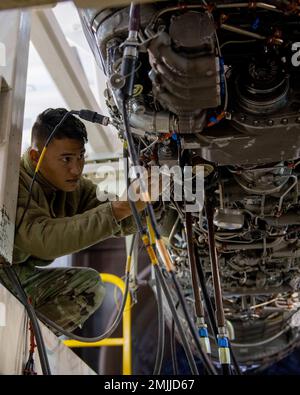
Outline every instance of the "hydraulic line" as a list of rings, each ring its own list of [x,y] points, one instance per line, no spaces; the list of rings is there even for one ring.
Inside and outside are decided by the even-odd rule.
[[[179,301],[184,313],[185,318],[187,321],[191,334],[196,346],[198,352],[201,357],[204,364],[205,368],[210,375],[216,375],[217,373],[206,352],[204,352],[200,342],[198,334],[192,321],[190,318],[184,298],[181,289],[173,271],[170,274],[178,296],[179,297]]]
[[[206,285],[206,282],[203,270],[200,260],[197,245],[195,245],[194,250],[196,261],[198,263],[196,266],[199,280],[202,292],[205,305],[209,320],[210,326],[216,339],[217,339],[217,333],[218,331],[214,314],[214,309],[212,303],[212,302],[208,293]]]
[[[196,317],[204,318],[204,311],[199,290],[199,287],[196,275],[196,266],[195,257],[193,249],[193,245],[192,222],[192,217],[190,212],[186,212],[185,217],[185,224],[187,240],[187,244],[189,263],[191,275],[193,289],[193,293],[195,302],[195,311]]]
[[[159,375],[161,372],[162,365],[163,361],[165,344],[165,323],[162,298],[162,293],[161,286],[155,270],[155,281],[157,293],[158,315],[158,340],[156,357],[154,370],[153,371],[153,375]]]
[[[214,310],[212,302],[208,293],[204,274],[203,269],[199,255],[197,245],[195,245],[194,250],[196,261],[198,264],[196,265],[200,284],[201,288],[206,309],[208,316],[210,326],[215,338],[216,344],[218,344],[218,330],[214,313]],[[230,354],[236,371],[238,375],[241,375],[242,373],[232,348],[231,342],[229,342]]]
[[[221,286],[219,271],[215,243],[214,239],[213,218],[213,208],[211,204],[210,200],[206,200],[206,213],[208,229],[208,234],[209,250],[211,263],[213,282],[215,295],[216,311],[216,318],[218,327],[225,327],[225,317],[223,308],[223,304]]]
[[[155,270],[155,282],[157,293],[158,317],[158,341],[156,357],[155,362],[155,366],[153,371],[153,375],[159,375],[161,371],[163,361],[165,344],[165,320],[163,307],[162,294],[161,286]],[[149,218],[147,216],[147,223],[149,232],[150,240],[152,247],[155,251],[155,238],[151,225]]]
[[[208,235],[209,249],[212,273],[213,284],[214,288],[215,300],[216,314],[216,318],[218,329],[218,339],[219,361],[222,367],[224,376],[230,374],[230,368],[231,360],[230,355],[229,340],[227,336],[226,329],[226,324],[224,311],[223,306],[222,294],[218,263],[215,242],[214,230],[213,217],[214,212],[212,204],[211,199],[207,198],[205,206],[206,208],[206,214],[208,230]]]
[[[165,295],[173,317],[179,333],[185,353],[187,357],[190,368],[193,375],[197,375],[199,374],[196,363],[188,342],[181,322],[179,318],[173,301],[160,268],[157,264],[154,267],[156,274],[157,272],[157,277],[160,283]]]
[[[172,361],[173,373],[174,375],[178,375],[179,373],[177,357],[176,346],[175,327],[175,323],[173,317],[172,319],[171,330],[171,334],[170,338],[171,342],[171,351]],[[176,309],[178,305],[179,304],[177,304]]]
[[[206,353],[210,355],[211,353],[210,343],[208,335],[207,326],[205,323],[205,320],[203,304],[201,298],[198,281],[197,280],[197,271],[193,243],[192,217],[191,213],[186,211],[185,218],[185,224],[187,240],[188,257],[191,275],[193,292],[195,303],[195,313],[197,321],[198,332],[202,346]]]

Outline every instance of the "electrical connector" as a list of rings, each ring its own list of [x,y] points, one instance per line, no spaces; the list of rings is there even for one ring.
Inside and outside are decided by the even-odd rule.
[[[79,111],[73,112],[81,118],[87,121],[94,123],[97,123],[106,126],[110,123],[110,121],[109,117],[105,116],[93,111],[85,109]]]

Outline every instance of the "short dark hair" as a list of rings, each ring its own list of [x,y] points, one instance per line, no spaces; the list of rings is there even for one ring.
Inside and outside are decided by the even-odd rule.
[[[61,120],[68,111],[64,108],[59,108],[55,109],[49,108],[39,114],[32,128],[32,133],[31,140],[33,144],[35,142],[41,145],[44,145],[55,127]],[[83,142],[84,145],[88,141],[86,128],[84,124],[79,119],[74,116],[70,114],[58,129],[55,134],[54,138],[57,139],[65,139],[63,138],[75,139]]]

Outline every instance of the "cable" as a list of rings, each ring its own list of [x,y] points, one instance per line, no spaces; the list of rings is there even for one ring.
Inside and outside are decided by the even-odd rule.
[[[172,361],[173,373],[174,375],[178,375],[179,373],[177,357],[176,346],[175,328],[175,324],[174,319],[172,316],[171,331],[171,335],[170,339],[171,347],[171,353]],[[175,307],[176,307],[176,310],[178,306],[178,302]]]
[[[19,278],[17,274],[12,266],[8,265],[9,266],[4,266],[4,270],[7,276],[12,283],[16,288],[19,295],[20,300],[25,307],[29,317],[32,324],[32,329],[33,329],[36,341],[43,375],[51,375],[51,371],[43,338],[39,324],[36,315],[34,308],[28,300],[28,298],[20,282]]]
[[[196,274],[196,265],[194,252],[193,247],[193,242],[192,235],[193,237],[192,224],[192,217],[191,213],[186,211],[185,221],[185,225],[187,244],[188,253],[189,267],[191,275],[192,283],[192,287],[195,303],[194,305],[196,317],[204,318],[204,311],[200,293],[197,279]]]
[[[208,356],[203,350],[199,340],[199,337],[194,325],[193,324],[188,311],[187,308],[186,304],[184,301],[184,297],[182,293],[181,289],[175,276],[174,272],[171,272],[171,277],[176,290],[177,290],[177,296],[178,294],[180,304],[183,309],[184,314],[187,321],[188,325],[189,328],[197,349],[203,361],[205,367],[208,373],[212,375],[216,375],[217,373]]]
[[[192,373],[194,376],[199,374],[196,363],[188,342],[181,322],[178,316],[174,303],[172,299],[164,278],[158,265],[155,265],[154,267],[156,274],[157,272],[157,277],[160,283],[165,295],[171,311],[174,320],[181,338],[183,347]]]
[[[161,286],[155,270],[155,282],[157,293],[158,317],[158,341],[156,357],[154,370],[152,375],[159,375],[161,371],[163,361],[165,344],[165,324],[163,307],[162,294]],[[155,251],[155,238],[153,232],[151,232],[151,226],[149,218],[147,216],[147,221],[150,238],[150,242],[154,251]]]
[[[161,286],[157,277],[157,274],[155,270],[155,277],[157,293],[158,316],[158,341],[156,357],[154,370],[153,371],[153,375],[159,375],[161,372],[164,354],[165,340],[165,325],[164,314],[163,309],[162,294]]]

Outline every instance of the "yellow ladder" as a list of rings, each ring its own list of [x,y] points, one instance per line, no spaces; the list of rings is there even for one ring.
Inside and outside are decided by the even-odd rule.
[[[131,333],[131,297],[129,292],[128,294],[125,305],[122,324],[123,328],[123,337],[117,338],[107,338],[102,340],[98,342],[90,343],[73,340],[66,340],[62,342],[67,346],[72,347],[90,347],[113,346],[122,346],[123,350],[122,361],[122,367],[123,375],[132,375],[132,366]],[[117,276],[112,274],[104,273],[99,273],[100,276],[103,282],[110,283],[118,287],[124,296],[125,290],[125,284],[123,280]]]

